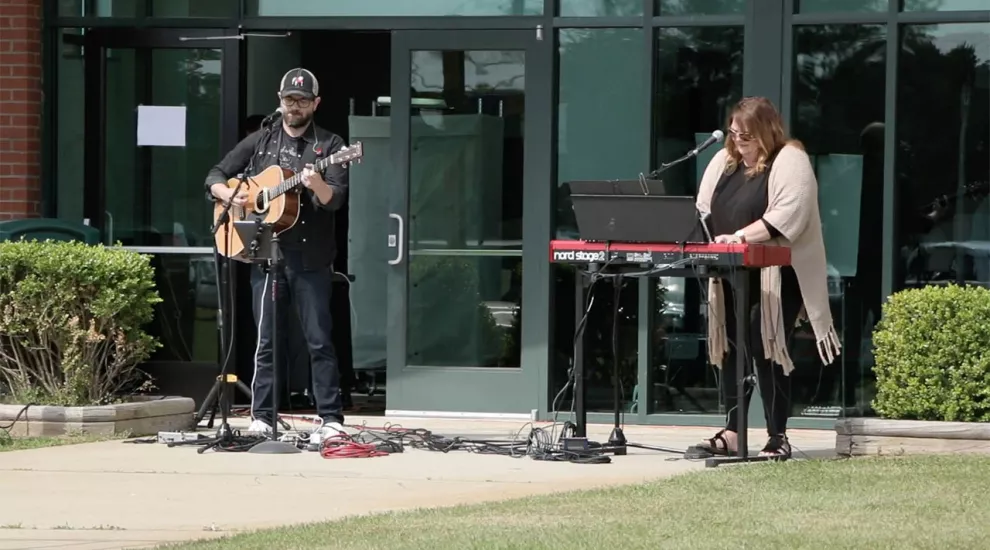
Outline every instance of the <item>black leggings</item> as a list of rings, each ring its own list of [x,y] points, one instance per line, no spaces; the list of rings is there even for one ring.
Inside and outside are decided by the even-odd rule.
[[[759,272],[753,272],[749,291],[750,331],[749,353],[755,359],[756,371],[768,432],[771,436],[785,433],[787,421],[791,411],[791,377],[783,374],[782,367],[765,358],[762,336],[759,284]],[[733,432],[737,430],[738,399],[736,355],[736,346],[732,345],[736,336],[735,301],[730,281],[723,279],[721,283],[723,287],[728,344],[728,351],[721,369],[721,383],[727,410],[727,429]],[[788,348],[793,334],[795,322],[803,304],[795,272],[792,267],[782,267],[781,272],[781,307]],[[743,412],[748,411],[753,386],[747,383],[745,395],[745,404],[741,406]],[[746,375],[752,374],[753,361],[746,361]]]

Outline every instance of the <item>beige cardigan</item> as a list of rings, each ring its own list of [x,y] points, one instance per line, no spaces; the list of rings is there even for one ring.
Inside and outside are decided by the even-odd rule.
[[[841,346],[832,322],[827,285],[827,268],[818,199],[818,184],[808,156],[800,147],[786,145],[778,154],[771,166],[768,182],[768,206],[763,218],[780,232],[781,236],[765,243],[791,247],[791,264],[796,274],[804,304],[801,317],[809,320],[815,334],[819,356],[825,365],[830,364],[840,352]],[[795,368],[786,347],[785,328],[781,313],[780,296],[781,275],[779,266],[761,269],[760,300],[763,343],[767,358],[782,366],[786,375]],[[710,279],[708,302],[709,330],[708,348],[710,362],[721,367],[728,348],[724,314],[725,308],[721,285]],[[727,152],[722,148],[709,163],[700,182],[697,203],[698,210],[709,214],[712,194],[726,166]]]

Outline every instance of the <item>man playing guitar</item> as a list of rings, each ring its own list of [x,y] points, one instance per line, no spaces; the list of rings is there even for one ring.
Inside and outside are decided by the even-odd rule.
[[[242,190],[236,194],[227,181],[242,173],[248,179],[275,165],[301,175],[298,219],[294,225],[279,235],[282,259],[276,299],[294,302],[310,353],[313,391],[318,415],[323,419],[321,439],[344,432],[339,369],[331,337],[332,320],[330,310],[333,264],[336,254],[334,223],[335,213],[347,199],[348,173],[346,166],[330,163],[320,172],[312,170],[315,163],[344,148],[345,142],[341,137],[315,125],[313,116],[320,102],[318,81],[310,71],[297,67],[282,77],[279,93],[281,120],[252,133],[236,145],[207,175],[205,185],[213,199],[242,207],[248,202],[248,193]],[[252,422],[248,431],[270,433],[278,415],[273,408],[273,351],[270,322],[278,322],[279,353],[286,351],[286,307],[277,307],[278,319],[272,319],[272,275],[266,267],[252,267],[253,309],[258,328],[251,406]]]

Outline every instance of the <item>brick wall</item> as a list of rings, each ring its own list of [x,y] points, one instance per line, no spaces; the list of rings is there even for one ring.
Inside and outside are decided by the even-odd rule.
[[[0,220],[39,216],[41,212],[41,164],[42,66],[42,0],[0,0]]]

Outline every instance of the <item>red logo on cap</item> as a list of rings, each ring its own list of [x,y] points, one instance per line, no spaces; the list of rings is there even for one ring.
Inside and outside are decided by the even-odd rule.
[[[304,82],[304,77],[301,75],[294,77],[291,82],[292,82],[292,85],[297,86],[303,86]]]

